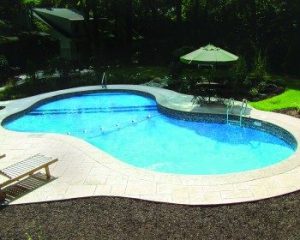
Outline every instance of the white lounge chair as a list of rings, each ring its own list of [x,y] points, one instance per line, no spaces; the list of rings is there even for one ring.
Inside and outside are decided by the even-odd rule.
[[[58,159],[57,158],[47,157],[43,155],[39,154],[36,155],[32,156],[22,161],[12,165],[4,169],[0,170],[0,174],[1,174],[9,179],[8,180],[2,183],[0,183],[0,202],[1,200],[1,194],[3,197],[3,191],[2,193],[1,189],[15,182],[20,180],[25,177],[33,175],[36,172],[44,168],[45,170],[47,179],[50,179],[51,177],[49,169],[49,165],[50,165],[58,161]]]

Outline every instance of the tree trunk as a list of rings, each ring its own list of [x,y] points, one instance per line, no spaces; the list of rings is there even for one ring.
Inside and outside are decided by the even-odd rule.
[[[199,0],[194,0],[193,9],[193,18],[192,29],[194,37],[193,37],[195,41],[196,44],[198,41],[199,33],[198,35],[199,31],[198,27],[199,17]]]
[[[212,33],[210,28],[210,24],[208,12],[209,9],[209,5],[208,1],[210,0],[206,0],[204,5],[203,8],[202,16],[201,21],[201,25],[202,32],[203,34],[202,39],[205,43],[209,43],[212,38]]]
[[[89,13],[90,13],[91,8],[91,4],[89,0],[85,1],[84,0],[80,0],[80,3],[81,7],[84,17],[84,27],[87,38],[87,42],[88,44],[87,49],[89,57],[92,53],[93,53],[95,48],[94,43],[95,42],[93,38],[93,34],[91,34],[90,19]]]
[[[131,58],[132,48],[133,28],[133,1],[131,0],[126,0],[126,7],[125,5],[126,11],[125,23],[126,25],[126,40],[125,40],[127,52],[126,57],[126,58],[129,62]]]
[[[176,11],[176,15],[177,25],[180,26],[181,26],[182,20],[182,0],[176,0],[176,5],[175,7]]]
[[[257,27],[257,19],[256,10],[257,12],[256,5],[256,0],[251,0],[247,3],[249,3],[250,14],[249,19],[251,25],[250,28],[251,33],[252,37],[255,47],[261,48],[258,45],[259,43]]]
[[[148,9],[150,9],[152,17],[152,21],[155,22],[156,22],[157,18],[157,11],[154,0],[147,0]]]
[[[93,46],[97,51],[98,53],[99,47],[99,30],[98,32],[99,24],[99,15],[97,7],[98,6],[97,1],[92,1],[91,6],[91,10],[93,15],[92,28],[92,36]]]

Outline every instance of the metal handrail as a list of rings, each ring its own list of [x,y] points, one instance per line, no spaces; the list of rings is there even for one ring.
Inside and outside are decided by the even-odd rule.
[[[101,83],[102,88],[107,88],[107,81],[106,72],[103,72]]]
[[[232,109],[234,105],[234,99],[232,98],[230,98],[228,103],[227,106],[227,118],[226,119],[228,124],[229,120],[229,113]]]
[[[248,101],[245,99],[243,99],[242,104],[240,108],[239,117],[239,123],[241,127],[242,125],[242,119],[245,115],[246,110],[248,105]],[[229,122],[229,114],[232,110],[234,106],[234,99],[230,98],[227,105],[227,111],[226,120],[228,124]]]
[[[245,114],[246,108],[247,110],[248,101],[245,99],[243,99],[240,112],[240,127],[242,124],[242,118]]]

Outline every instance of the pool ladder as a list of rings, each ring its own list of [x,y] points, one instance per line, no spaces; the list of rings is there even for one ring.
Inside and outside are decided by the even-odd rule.
[[[242,126],[242,120],[245,115],[248,104],[248,101],[245,99],[243,99],[242,104],[240,108],[239,117],[239,125]],[[232,112],[233,107],[234,109],[234,99],[230,98],[228,103],[227,105],[227,109],[226,118],[227,124],[231,122],[235,123],[238,121],[230,120],[229,121],[229,116],[230,112]]]
[[[103,72],[101,83],[102,88],[105,88],[106,90],[107,86],[107,77],[106,72]]]

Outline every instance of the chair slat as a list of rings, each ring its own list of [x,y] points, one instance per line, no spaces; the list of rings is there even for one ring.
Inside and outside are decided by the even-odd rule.
[[[15,178],[28,172],[45,164],[47,164],[54,160],[54,159],[50,157],[46,157],[40,154],[37,154],[22,161],[18,163],[12,165],[4,169],[0,170],[0,174],[1,173],[9,178]]]

